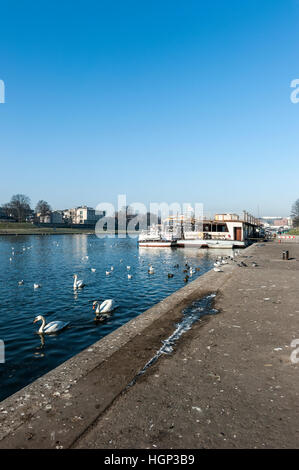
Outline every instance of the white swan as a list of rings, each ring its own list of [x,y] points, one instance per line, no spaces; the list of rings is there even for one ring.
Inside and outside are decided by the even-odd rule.
[[[93,304],[93,309],[96,309],[96,314],[111,312],[117,307],[116,303],[114,299],[106,299],[101,303],[98,301],[94,301]]]
[[[58,332],[65,328],[69,325],[69,322],[57,321],[53,321],[47,324],[45,318],[41,315],[39,315],[35,318],[33,323],[35,323],[38,321],[42,321],[42,324],[38,331],[39,334],[49,334]]]
[[[84,280],[78,280],[78,275],[76,274],[74,274],[74,283],[73,285],[74,289],[82,288],[86,286],[85,285],[83,281]]]

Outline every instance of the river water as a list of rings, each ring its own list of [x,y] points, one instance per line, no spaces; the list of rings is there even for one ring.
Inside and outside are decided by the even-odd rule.
[[[94,235],[81,235],[0,236],[0,339],[5,343],[5,362],[0,364],[0,401],[5,398],[92,344],[185,285],[183,269],[187,263],[194,268],[199,267],[200,271],[194,273],[189,282],[211,269],[219,251],[193,248],[138,248],[136,238],[99,238]],[[41,323],[32,324],[36,315],[43,315],[47,321],[60,320],[71,322],[69,327],[58,334],[42,337],[36,333]],[[104,300],[111,298],[116,299],[118,306],[109,320],[103,323],[95,322],[91,303],[95,300]],[[73,292],[73,276],[75,272],[87,284],[81,291]],[[152,276],[148,274],[148,265],[153,265],[155,272]],[[33,289],[34,282],[42,286],[38,289]],[[173,278],[168,278],[168,273],[174,274]],[[106,271],[111,271],[111,275],[106,275]],[[133,276],[128,280],[128,272]],[[24,285],[18,285],[23,279]]]

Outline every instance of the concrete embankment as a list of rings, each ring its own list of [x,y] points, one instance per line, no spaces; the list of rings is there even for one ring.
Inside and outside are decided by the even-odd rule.
[[[0,403],[0,448],[102,448],[106,449],[137,448],[168,448],[297,447],[299,434],[298,420],[299,366],[291,361],[291,341],[299,337],[298,271],[299,249],[298,244],[282,246],[276,242],[255,245],[241,252],[240,257],[248,266],[225,265],[221,274],[212,271],[199,278],[100,341],[17,393]],[[131,387],[127,386],[161,346],[161,342],[171,335],[183,309],[193,301],[213,292],[217,293],[215,305],[220,314],[204,317],[180,338],[172,354],[162,356]],[[289,248],[290,260],[282,260],[282,252]]]

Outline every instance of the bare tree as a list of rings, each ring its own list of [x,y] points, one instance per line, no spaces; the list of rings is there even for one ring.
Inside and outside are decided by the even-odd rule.
[[[5,208],[5,212],[12,216],[19,222],[24,222],[31,211],[30,204],[30,199],[28,196],[21,194],[17,194],[12,196],[11,201],[3,206]]]
[[[291,216],[293,220],[293,226],[295,227],[299,227],[299,199],[297,199],[294,203],[291,210]]]
[[[35,211],[36,213],[40,213],[42,216],[46,215],[51,212],[51,207],[47,202],[43,200],[39,200],[36,206]]]

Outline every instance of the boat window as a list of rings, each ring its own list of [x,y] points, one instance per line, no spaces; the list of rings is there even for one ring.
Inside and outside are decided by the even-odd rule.
[[[222,224],[217,223],[211,224],[205,224],[204,222],[203,227],[203,232],[227,232],[229,231],[226,223],[220,223]]]
[[[218,224],[218,226],[217,231],[220,232],[228,232],[228,229],[227,224]]]

